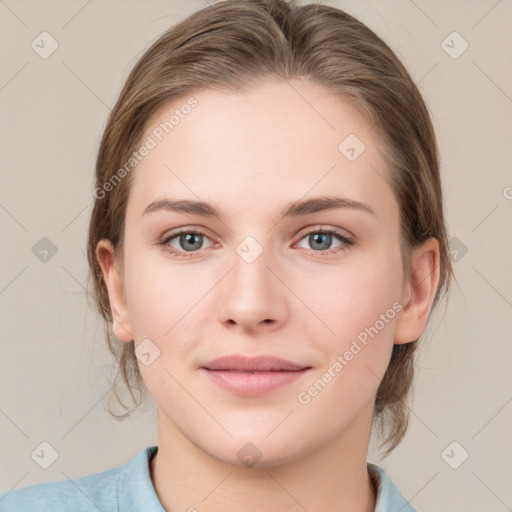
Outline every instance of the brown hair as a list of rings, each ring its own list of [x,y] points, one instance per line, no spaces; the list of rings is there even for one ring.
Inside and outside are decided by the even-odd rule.
[[[440,244],[440,279],[433,306],[448,289],[452,273],[444,216],[438,150],[434,130],[426,105],[412,78],[389,46],[364,24],[339,9],[322,5],[297,5],[297,0],[225,0],[200,10],[173,27],[156,40],[134,66],[109,117],[100,145],[96,164],[95,201],[90,220],[88,239],[88,255],[94,300],[105,321],[105,331],[110,350],[119,363],[112,390],[118,402],[128,411],[116,390],[119,383],[127,386],[135,405],[133,409],[120,417],[128,416],[141,403],[132,392],[137,389],[141,399],[147,392],[141,377],[134,352],[134,342],[122,343],[114,336],[108,294],[95,252],[97,244],[101,239],[111,240],[122,268],[123,231],[132,173],[121,173],[124,177],[107,189],[105,184],[120,176],[119,172],[139,143],[150,118],[169,103],[208,87],[216,87],[230,90],[255,85],[267,78],[288,79],[301,77],[318,83],[349,101],[372,121],[386,150],[383,155],[390,170],[390,183],[400,208],[401,249],[405,272],[410,272],[410,254],[412,249],[433,236]],[[413,381],[416,342],[394,345],[390,362],[378,390],[374,407],[374,424],[379,428],[380,448],[387,446],[385,457],[398,445],[407,431],[409,414],[406,400]]]

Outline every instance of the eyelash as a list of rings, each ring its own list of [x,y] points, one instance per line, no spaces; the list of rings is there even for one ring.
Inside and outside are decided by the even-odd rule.
[[[321,229],[316,228],[303,234],[299,240],[300,241],[312,234],[330,234],[336,237],[345,247],[340,246],[333,249],[329,249],[320,251],[311,249],[312,252],[324,255],[328,255],[342,251],[351,246],[355,246],[355,241],[343,235],[336,230],[331,228]],[[187,251],[189,252],[175,250],[168,245],[171,240],[182,234],[199,234],[209,238],[209,236],[203,231],[197,228],[193,230],[184,229],[173,233],[165,237],[160,243],[168,253],[174,257],[187,259],[195,257],[195,254],[201,250],[193,251]]]

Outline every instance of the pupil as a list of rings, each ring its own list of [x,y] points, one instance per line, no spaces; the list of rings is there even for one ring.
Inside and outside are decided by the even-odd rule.
[[[323,240],[325,246],[321,247],[316,247],[322,249],[324,249],[322,250],[328,249],[330,244],[332,235],[328,233],[319,233],[311,235],[314,243],[312,245],[314,248],[314,244],[320,243],[320,246]]]
[[[195,237],[196,239],[202,236],[203,235],[197,234],[184,234],[186,235],[181,235],[181,238],[180,242],[182,246],[185,250],[190,250],[199,249],[201,246],[201,241],[197,245],[197,242],[195,247],[190,247],[190,244],[194,245],[194,241]],[[187,241],[184,245],[183,241]]]

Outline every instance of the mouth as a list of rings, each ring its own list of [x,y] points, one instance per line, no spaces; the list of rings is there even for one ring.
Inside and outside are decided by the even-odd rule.
[[[206,374],[211,381],[222,388],[238,395],[251,396],[261,395],[277,389],[298,379],[306,373],[311,367],[272,356],[247,357],[239,354],[225,356],[208,362],[199,368],[201,372]]]

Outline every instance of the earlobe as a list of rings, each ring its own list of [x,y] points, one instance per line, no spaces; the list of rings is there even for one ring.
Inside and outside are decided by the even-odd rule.
[[[436,238],[429,238],[420,246],[414,249],[411,258],[411,275],[404,283],[401,303],[403,307],[396,323],[395,336],[395,344],[403,344],[415,341],[422,335],[425,329],[439,282],[440,274],[439,263],[440,259],[439,244]]]
[[[134,339],[127,308],[122,279],[119,274],[119,270],[116,264],[116,257],[114,248],[109,240],[104,239],[98,242],[96,249],[96,255],[102,270],[103,278],[107,288],[113,320],[113,330],[116,337],[123,342],[129,342]]]

